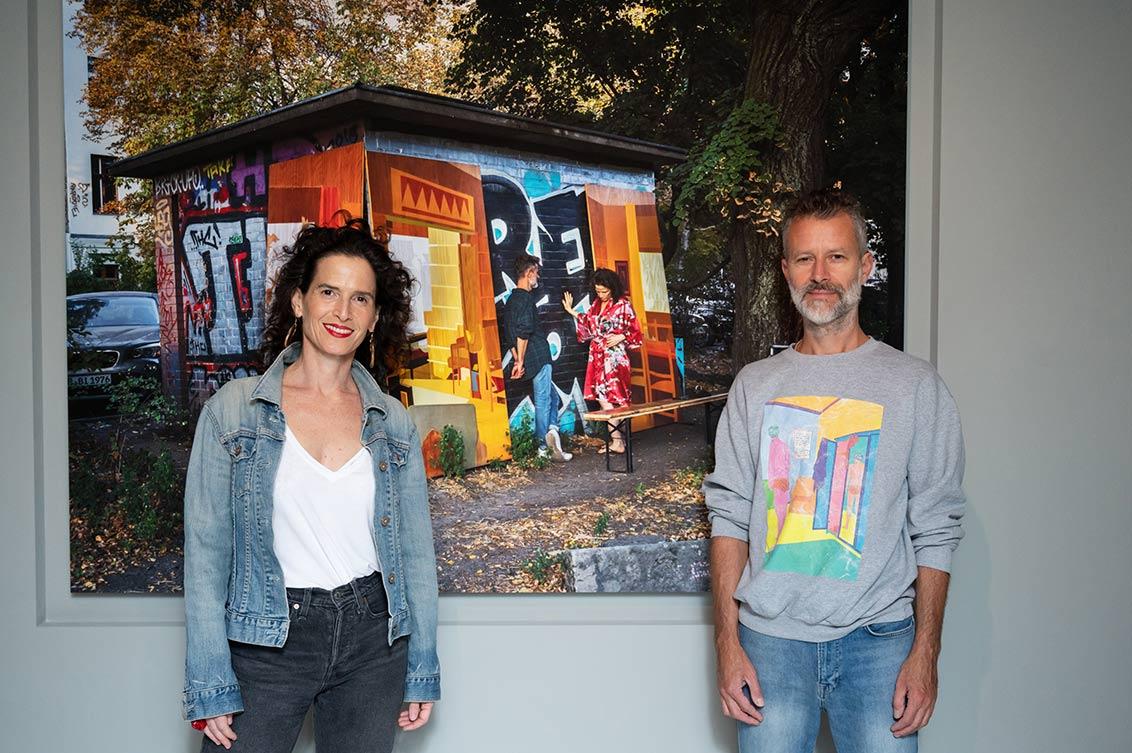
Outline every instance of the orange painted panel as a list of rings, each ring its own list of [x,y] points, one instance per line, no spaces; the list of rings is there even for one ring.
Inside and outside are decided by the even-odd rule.
[[[358,143],[272,164],[268,168],[268,223],[297,222],[304,218],[311,221],[318,221],[321,216],[326,222],[337,209],[344,209],[354,217],[363,217],[364,175],[364,144]],[[295,194],[280,189],[315,189],[320,191],[316,211],[297,215],[292,212]],[[303,200],[302,208],[307,209],[306,200]]]

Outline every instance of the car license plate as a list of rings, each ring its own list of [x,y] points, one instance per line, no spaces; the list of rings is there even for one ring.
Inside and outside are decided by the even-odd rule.
[[[101,374],[99,375],[82,375],[69,377],[69,386],[74,387],[107,386],[111,384],[111,375],[107,374]]]

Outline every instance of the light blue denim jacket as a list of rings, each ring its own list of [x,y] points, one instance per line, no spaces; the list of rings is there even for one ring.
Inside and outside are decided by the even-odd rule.
[[[283,646],[289,630],[288,603],[281,569],[274,552],[272,526],[273,488],[284,439],[285,420],[280,406],[283,370],[299,356],[299,343],[287,348],[262,376],[230,381],[205,404],[198,421],[185,485],[185,541],[186,675],[182,709],[188,721],[242,711],[244,702],[232,667],[228,640],[273,647]],[[390,610],[388,642],[409,635],[408,664],[404,701],[434,701],[440,698],[439,664],[436,648],[438,586],[426,480],[418,433],[402,404],[382,392],[370,374],[355,361],[351,373],[360,393],[364,411],[361,441],[371,452],[375,481],[374,535]]]

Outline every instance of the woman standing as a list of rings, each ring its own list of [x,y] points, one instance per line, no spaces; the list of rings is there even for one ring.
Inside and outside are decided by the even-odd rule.
[[[589,355],[583,395],[585,399],[597,401],[603,410],[627,406],[631,402],[630,385],[631,370],[628,349],[641,347],[642,339],[639,322],[618,275],[610,269],[600,268],[594,271],[592,289],[597,302],[584,314],[574,310],[572,293],[566,292],[563,299],[563,307],[575,320],[579,342],[589,341]],[[624,440],[618,429],[620,422],[609,421],[610,438],[609,451],[622,454],[625,450]]]
[[[207,402],[198,421],[185,487],[185,593],[187,644],[184,714],[205,736],[201,748],[284,753],[292,749],[308,709],[313,708],[318,751],[391,751],[396,724],[407,730],[424,726],[441,691],[436,650],[437,581],[425,477],[418,433],[401,404],[381,391],[375,378],[396,365],[410,312],[410,277],[359,219],[338,228],[308,227],[299,234],[278,275],[264,333],[264,351],[271,365],[262,376],[230,381]]]

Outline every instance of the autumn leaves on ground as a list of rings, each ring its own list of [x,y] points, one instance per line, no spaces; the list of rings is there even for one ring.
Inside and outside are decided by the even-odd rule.
[[[571,463],[553,465],[545,470],[524,470],[511,463],[497,470],[483,469],[460,479],[438,479],[429,483],[437,550],[438,574],[441,592],[558,592],[567,590],[561,554],[563,550],[648,541],[705,539],[709,533],[701,486],[706,462],[701,427],[677,425],[642,433],[634,439],[637,469],[633,475],[607,472],[604,457],[598,454],[599,440],[575,439]]]
[[[573,439],[574,460],[541,470],[525,470],[512,463],[497,463],[459,478],[437,478],[428,483],[435,535],[440,589],[446,593],[566,591],[561,553],[568,549],[649,541],[703,539],[709,532],[700,486],[708,457],[701,425],[672,424],[634,435],[635,473],[609,473],[597,439]],[[190,442],[188,427],[178,422],[174,430],[155,432],[147,422],[109,418],[71,423],[71,573],[74,592],[162,593],[181,592],[181,495]]]

